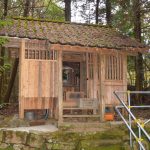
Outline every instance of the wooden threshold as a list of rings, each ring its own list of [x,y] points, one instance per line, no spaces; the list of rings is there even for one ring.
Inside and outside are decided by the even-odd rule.
[[[63,108],[63,110],[91,110],[96,109],[97,111],[97,108],[77,108],[73,107],[75,108],[71,108],[67,107],[69,108]]]
[[[100,117],[100,115],[63,115],[64,118],[76,118],[89,117]]]

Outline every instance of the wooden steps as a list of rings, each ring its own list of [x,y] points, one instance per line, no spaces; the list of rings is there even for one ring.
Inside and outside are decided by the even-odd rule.
[[[46,123],[46,121],[42,119],[43,120],[34,120],[29,122],[30,126],[32,126],[45,125]]]

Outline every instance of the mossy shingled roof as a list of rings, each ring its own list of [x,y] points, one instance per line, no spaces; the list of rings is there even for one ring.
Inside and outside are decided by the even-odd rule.
[[[144,48],[145,46],[134,39],[132,39],[118,32],[114,29],[106,26],[95,25],[79,24],[75,23],[55,22],[43,20],[25,19],[21,19],[15,18],[17,19],[11,19],[12,24],[11,25],[7,25],[1,29],[0,30],[0,35],[3,36],[18,37],[22,38],[41,39],[48,39],[50,43],[53,43],[67,45],[74,45],[83,46],[109,48],[118,48],[118,49],[131,47],[136,48]]]

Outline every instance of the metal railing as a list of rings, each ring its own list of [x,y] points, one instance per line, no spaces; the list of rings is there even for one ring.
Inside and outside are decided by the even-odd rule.
[[[150,108],[150,105],[140,106],[132,106],[131,103],[131,94],[150,94],[150,91],[114,91],[114,94],[119,101],[121,105],[115,107],[116,112],[118,113],[121,118],[122,119],[129,130],[130,142],[130,147],[133,148],[133,137],[136,140],[139,146],[139,150],[146,150],[144,145],[143,143],[144,139],[141,137],[145,136],[148,141],[150,142],[150,136],[145,129],[146,128],[144,128],[147,123],[150,123],[150,119],[149,119],[145,121],[139,119],[135,117],[136,116],[132,113],[131,109],[134,108]],[[127,111],[128,115],[128,120],[126,119],[125,118],[121,112],[120,111],[121,108],[123,108]],[[138,136],[135,132],[132,127],[132,122],[136,122],[135,123],[138,128]],[[119,94],[127,94],[127,103],[121,98],[120,98]]]

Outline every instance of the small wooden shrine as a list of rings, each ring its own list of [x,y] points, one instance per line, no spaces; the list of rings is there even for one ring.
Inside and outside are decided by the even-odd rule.
[[[113,91],[117,90],[126,91],[127,89],[127,55],[135,55],[139,52],[142,52],[148,49],[146,46],[140,43],[135,40],[121,34],[114,29],[105,26],[69,23],[45,21],[46,20],[20,19],[11,19],[12,24],[4,27],[0,31],[0,35],[8,38],[9,42],[5,44],[5,47],[9,49],[11,53],[16,52],[16,57],[19,57],[19,110],[20,118],[24,118],[24,114],[25,110],[40,109],[48,109],[51,117],[57,118],[59,122],[63,122],[65,118],[97,117],[103,120],[106,106],[110,106],[112,107],[118,104],[118,102],[113,95]],[[126,100],[125,96],[122,97]]]

